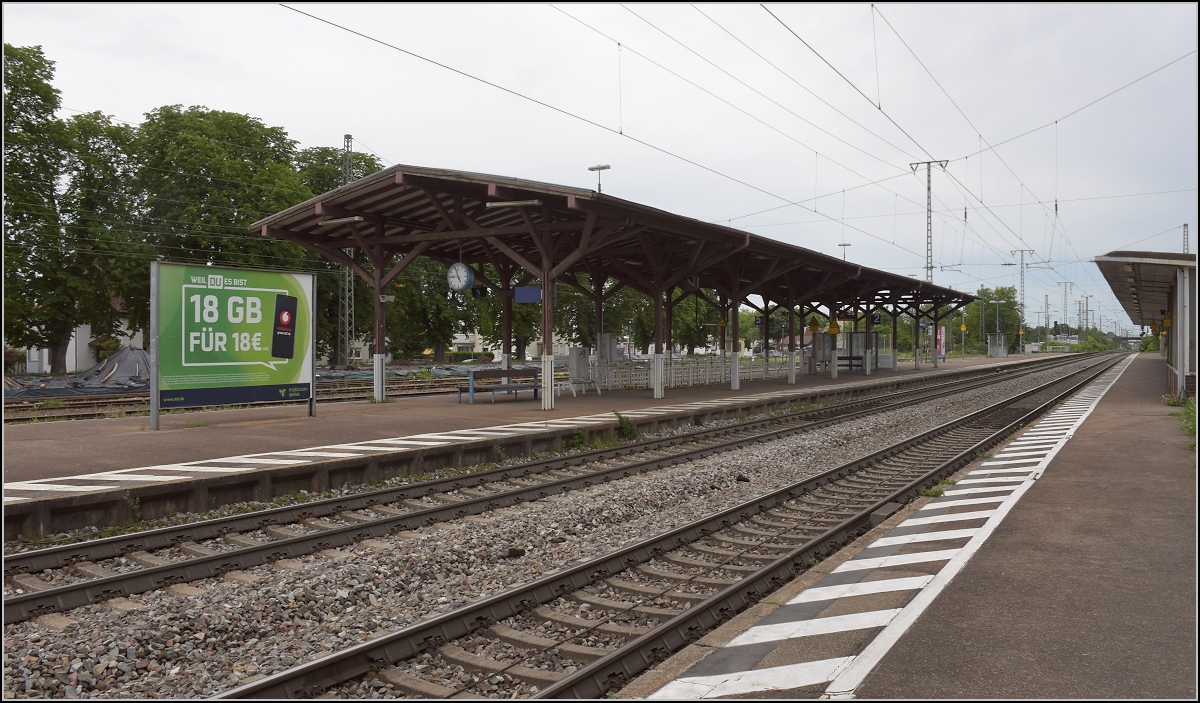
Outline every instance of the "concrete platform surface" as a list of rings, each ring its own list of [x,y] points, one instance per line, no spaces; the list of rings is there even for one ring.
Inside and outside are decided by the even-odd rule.
[[[307,417],[307,405],[263,407],[161,414],[159,431],[150,430],[148,416],[8,425],[4,426],[3,483],[48,479],[148,466],[167,465],[241,455],[501,425],[552,420],[617,411],[625,411],[792,389],[799,390],[864,382],[1031,360],[1036,356],[1014,357],[1004,360],[973,357],[943,361],[936,370],[925,364],[916,372],[910,360],[895,371],[879,371],[870,376],[842,371],[838,377],[800,375],[793,387],[781,379],[743,381],[740,390],[732,391],[727,384],[666,389],[666,399],[654,399],[650,390],[605,391],[599,396],[593,390],[574,397],[566,391],[555,399],[555,410],[545,411],[525,392],[518,401],[506,396],[492,404],[488,395],[477,397],[474,405],[456,401],[457,393],[402,397],[381,405],[369,402],[318,403],[316,418]]]
[[[1195,699],[1197,670],[1196,607],[1196,455],[1171,408],[1161,401],[1165,359],[1142,353],[1026,429],[994,453],[961,470],[943,497],[919,499],[852,545],[625,688],[619,698],[870,698],[874,699],[1097,698]]]
[[[1046,698],[1195,699],[1197,692],[1197,516],[1196,455],[1171,408],[1161,401],[1165,361],[1157,355],[1140,354],[978,554],[866,679],[855,695],[866,698]]]

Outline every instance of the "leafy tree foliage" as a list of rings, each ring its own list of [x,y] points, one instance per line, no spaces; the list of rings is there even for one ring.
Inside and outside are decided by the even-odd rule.
[[[313,260],[297,246],[248,234],[246,227],[256,220],[306,200],[311,196],[292,165],[296,145],[281,127],[268,127],[256,118],[236,113],[176,105],[162,107],[148,113],[138,132],[135,147],[140,163],[138,183],[146,194],[145,224],[153,229],[160,252],[172,260],[283,269],[303,268]]]
[[[294,158],[294,164],[301,182],[309,191],[313,197],[329,192],[343,185],[343,150],[335,147],[312,147],[298,151]],[[352,151],[350,181],[354,181],[382,170],[383,166],[375,156]]]
[[[39,294],[53,291],[53,284],[45,280],[42,269],[52,269],[45,263],[55,260],[61,243],[56,184],[60,174],[67,139],[65,127],[54,115],[60,104],[60,92],[52,86],[54,63],[45,57],[40,47],[17,47],[4,43],[4,192],[5,278],[4,283],[6,344],[55,348],[61,345],[64,362],[67,342],[73,329],[74,313],[69,310],[61,320]],[[73,301],[66,301],[73,309]]]
[[[672,317],[672,333],[671,338],[674,345],[678,346],[688,354],[694,354],[696,348],[709,346],[710,338],[719,337],[719,329],[717,325],[720,313],[706,301],[696,296],[689,296],[675,305]],[[715,292],[710,290],[708,294],[711,299],[716,299]],[[680,295],[675,291],[675,298]]]
[[[64,164],[65,189],[60,199],[60,211],[65,233],[64,242],[76,255],[74,263],[79,274],[75,287],[76,309],[81,319],[91,325],[93,335],[104,334],[115,335],[121,332],[121,316],[129,317],[131,329],[148,328],[149,285],[147,271],[153,250],[130,224],[136,219],[140,205],[139,194],[131,188],[137,167],[130,154],[135,130],[127,125],[115,123],[108,117],[95,112],[76,116],[67,121],[68,143]]]
[[[433,349],[435,360],[445,361],[445,353],[455,334],[464,330],[464,323],[472,318],[466,294],[453,293],[446,284],[446,266],[430,259],[422,258],[412,263],[392,285],[387,294],[395,296],[395,300],[387,304],[385,321],[390,352],[397,356],[410,357],[420,354],[427,348]]]
[[[491,348],[499,349],[502,345],[502,299],[490,291],[486,297],[468,302],[470,319],[481,337]],[[513,303],[512,308],[512,331],[515,360],[523,360],[528,346],[534,339],[541,339],[541,309],[539,305]],[[494,267],[488,266],[484,270],[489,280],[499,282],[503,279]],[[524,278],[524,272],[517,271],[507,283],[514,286]],[[564,286],[560,286],[560,296]]]
[[[1018,351],[1020,342],[1020,318],[1016,287],[998,287],[993,289],[981,286],[975,294],[980,298],[966,307],[966,342],[969,353],[987,354],[987,335],[998,331],[1007,335],[1008,348],[1010,352]],[[961,322],[961,314],[956,314],[955,331]]]
[[[129,187],[134,167],[129,154],[134,130],[98,113],[81,114],[64,122],[54,118],[59,93],[50,84],[54,66],[37,48],[18,48],[5,44],[5,267],[6,337],[14,343],[51,349],[51,372],[65,372],[67,347],[77,326],[89,323],[94,335],[119,333],[121,315],[129,300],[149,292],[137,270],[147,259],[136,260],[134,244],[138,234],[128,226],[137,208],[137,196]]]
[[[317,315],[317,355],[329,355],[333,365],[340,366],[348,361],[339,357],[338,340],[341,309],[341,292],[345,268],[323,257],[314,257],[312,267],[319,272],[315,304]],[[297,151],[293,160],[300,182],[307,190],[307,199],[332,191],[343,184],[344,177],[342,172],[343,150],[333,147],[313,147]],[[369,285],[356,275],[351,275],[354,287],[354,329],[357,336],[373,335],[374,323],[373,291]],[[378,172],[383,167],[375,156],[352,152],[350,181]]]

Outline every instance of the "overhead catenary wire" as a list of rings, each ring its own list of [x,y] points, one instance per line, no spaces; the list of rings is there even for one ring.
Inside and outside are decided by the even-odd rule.
[[[882,13],[877,9],[880,16],[909,51],[938,87],[949,100],[964,119],[976,132],[984,143],[988,141],[983,138],[980,130],[978,130],[968,117],[953,99],[915,52],[908,44]],[[1127,84],[1092,102],[1059,119],[1064,119],[1092,105],[1117,92],[1170,65],[1195,52],[1194,50],[1132,82]],[[991,150],[1014,178],[1016,178],[1021,187],[1033,194],[1033,191],[1027,187],[1021,179],[993,146],[989,144]],[[1061,221],[1057,212],[1057,206],[1054,207],[1055,224],[1061,226],[1064,240],[1071,249],[1078,255],[1068,235],[1066,234],[1065,225],[1061,225]],[[1057,190],[1057,147],[1056,150],[1055,185],[1055,190]],[[1034,193],[1035,199],[1042,205],[1043,209],[1049,209]],[[1019,235],[1017,235],[1019,240],[1027,247],[1030,245]],[[1095,282],[1095,280],[1090,271],[1085,271],[1086,275]],[[982,179],[981,182],[981,190],[980,201],[982,204]],[[1055,126],[1059,120],[1055,120],[1054,122]],[[1002,222],[1004,221],[997,217],[998,221]],[[1056,144],[1057,142],[1057,128],[1056,130]],[[948,174],[953,179],[953,174]],[[1006,224],[1006,228],[1012,231]]]
[[[439,67],[469,79],[486,85],[523,100],[542,106],[555,112],[632,141],[660,153],[786,203],[804,207],[794,200],[780,195],[651,143],[628,134],[621,134],[611,127],[500,85],[407,50],[371,36],[290,6],[281,4],[283,8],[369,41]],[[883,238],[852,226],[852,228],[872,238],[896,247],[915,256],[920,256],[917,252],[897,244],[893,245]],[[831,216],[830,221],[837,222]]]
[[[746,83],[648,20],[622,4],[623,8],[648,25],[727,76],[778,107],[843,144],[883,163],[898,169],[894,164],[850,143],[816,124]],[[554,9],[663,70],[686,82],[696,88],[811,151],[816,151],[813,147],[785,133],[761,119],[658,62],[622,43],[588,23],[554,5],[549,5]],[[835,161],[838,165],[857,176],[866,178],[843,164]]]
[[[810,95],[836,112],[851,123],[859,127],[871,135],[900,152],[910,159],[917,158],[898,146],[856,120],[810,89],[776,64],[768,59],[728,29],[698,7],[693,4],[694,9],[740,44],[753,53],[778,72]]]
[[[882,108],[871,101],[869,97],[827,60],[781,19],[767,8],[764,4],[759,4],[764,10],[798,40],[807,47],[849,85],[875,107],[898,129],[932,161],[932,155],[887,114]]]
[[[764,95],[759,91],[749,86],[735,76],[719,66],[679,40],[667,32],[656,25],[635,12],[627,7],[623,5],[622,7],[628,11],[636,17],[644,22],[659,32],[690,52],[703,60],[712,66],[726,75],[730,77],[749,88],[756,93],[773,102],[777,105],[779,105],[779,103]],[[819,154],[814,149],[814,174],[815,172],[814,181],[814,191],[818,190],[817,189],[817,185],[819,172],[818,168],[819,160]],[[580,20],[576,20],[578,21],[586,26],[587,26],[603,36],[613,41],[616,41],[609,37],[598,30],[585,23]],[[817,200],[818,202],[818,197],[815,191],[814,196],[814,212],[817,212],[816,205]],[[866,177],[852,170],[846,169],[855,175],[865,179]],[[835,161],[833,161],[844,168],[848,168],[843,165]],[[728,218],[724,221],[731,222],[733,218]],[[910,199],[906,197],[905,199],[910,202],[916,203]],[[564,14],[570,15],[564,11],[560,9]],[[892,191],[888,190],[895,195],[899,195]],[[575,20],[577,18],[571,17]],[[893,244],[895,243],[893,237]],[[781,104],[780,107],[784,107]],[[838,141],[844,141],[843,139]],[[690,83],[692,81],[687,81]]]
[[[871,103],[869,97],[864,93],[851,81],[818,52],[796,32],[781,19],[763,5],[759,5],[769,14],[794,37],[803,44],[836,73],[867,101]],[[886,118],[923,152],[929,156],[928,150],[910,135],[884,111],[872,102],[872,106],[877,108]],[[992,215],[1011,232],[1011,228],[1000,217]],[[1000,250],[996,249],[990,245],[986,245],[992,248],[1000,254]],[[917,177],[914,171],[913,178]],[[933,161],[932,156],[929,157]]]
[[[207,140],[215,143],[226,144],[244,149],[256,150],[262,148],[262,145],[254,146],[215,137],[205,133],[192,130],[187,132],[177,129],[169,129],[163,128],[163,132],[180,135],[185,134]],[[146,122],[136,122],[103,113],[97,110],[86,111],[70,107],[60,106],[59,109],[82,114],[98,113],[107,119],[137,128]],[[386,164],[394,163],[372,150],[358,139],[354,139],[354,141]],[[313,149],[322,147],[309,147]],[[236,181],[228,181],[236,183]]]
[[[1128,83],[1052,121],[991,145],[986,149],[982,148],[978,151],[968,155],[969,156],[980,154],[985,151],[989,151],[1013,141],[1053,126],[1057,127],[1057,123],[1066,119],[1136,84],[1195,53],[1195,49],[1180,56]]]

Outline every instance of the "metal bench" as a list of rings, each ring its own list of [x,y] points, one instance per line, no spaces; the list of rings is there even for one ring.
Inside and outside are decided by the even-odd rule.
[[[467,386],[459,386],[458,391],[458,402],[461,402],[462,394],[467,393],[470,405],[474,403],[474,396],[476,392],[491,392],[493,405],[497,391],[514,393],[514,400],[521,390],[532,390],[535,401],[541,388],[538,379],[540,371],[533,369],[483,369],[469,371],[469,381]],[[508,378],[509,382],[505,382],[483,385],[477,384],[477,380],[486,379],[503,379]],[[532,379],[532,383],[526,382],[514,382],[520,379]]]

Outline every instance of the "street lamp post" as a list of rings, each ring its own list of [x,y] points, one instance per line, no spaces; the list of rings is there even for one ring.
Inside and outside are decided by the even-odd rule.
[[[588,170],[597,172],[597,193],[602,192],[601,188],[600,173],[601,171],[611,169],[610,165],[595,165],[597,166],[588,167]]]

